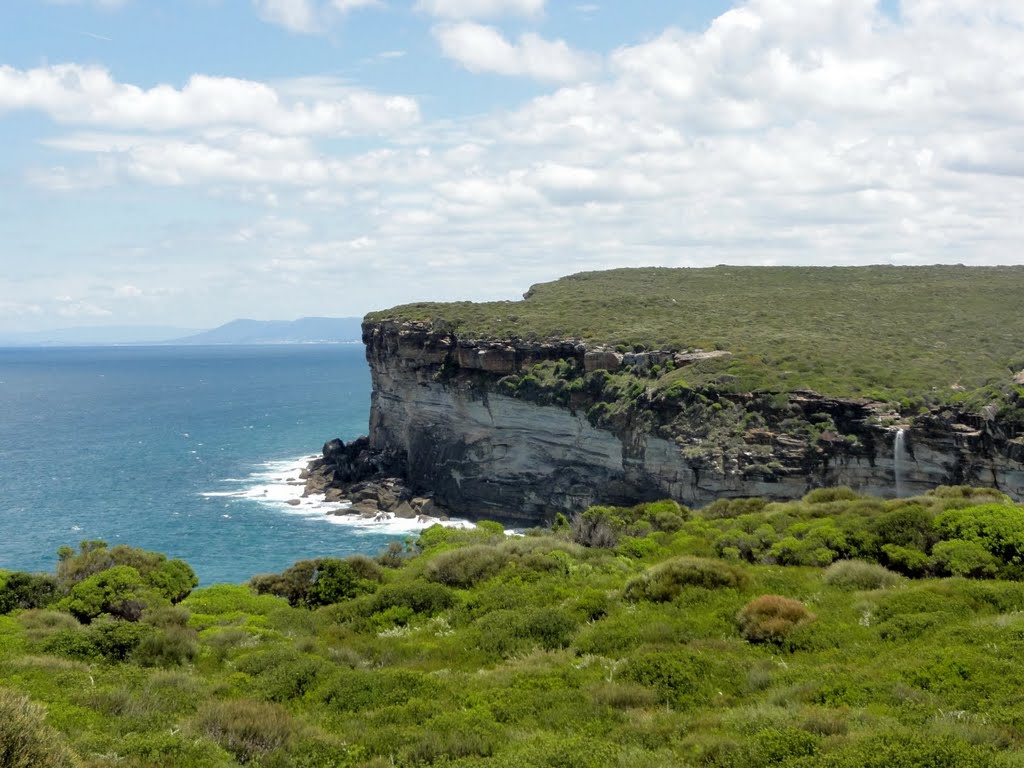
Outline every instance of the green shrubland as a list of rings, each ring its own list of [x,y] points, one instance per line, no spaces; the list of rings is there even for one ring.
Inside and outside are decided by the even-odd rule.
[[[947,487],[913,499],[881,500],[838,489],[812,492],[801,501],[723,500],[696,511],[664,501],[627,508],[595,507],[550,528],[507,538],[496,523],[465,530],[434,527],[378,558],[310,559],[250,583],[193,589],[191,571],[153,553],[86,542],[77,550],[63,550],[56,574],[0,573],[0,766],[335,768],[349,766],[768,766],[853,768],[863,766],[1024,766],[1024,717],[1020,705],[1024,643],[1024,508],[991,491]]]
[[[708,385],[724,391],[789,391],[809,389],[833,396],[858,396],[898,402],[905,413],[937,402],[981,407],[996,399],[1021,422],[1023,388],[1011,380],[1024,366],[1019,340],[1024,337],[1024,315],[1017,310],[1024,291],[1024,268],[948,266],[916,267],[719,267],[704,269],[641,268],[582,273],[532,287],[522,301],[411,304],[369,314],[368,321],[414,321],[470,339],[525,339],[571,338],[611,346],[625,352],[637,350],[728,350],[734,354],[729,360],[690,366],[684,372],[658,367],[644,373],[669,397]],[[551,364],[505,382],[509,393],[528,398],[567,399],[574,389],[620,389],[591,415],[598,421],[615,408],[609,402],[629,400],[629,389],[651,385],[633,377],[616,378],[599,371],[589,378],[568,379]]]

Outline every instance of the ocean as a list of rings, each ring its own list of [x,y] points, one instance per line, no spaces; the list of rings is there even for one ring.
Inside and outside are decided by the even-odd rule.
[[[328,438],[349,440],[367,432],[371,380],[361,344],[264,346],[42,348],[0,350],[0,569],[52,571],[58,547],[94,538],[159,551],[189,562],[203,583],[240,583],[255,574],[279,571],[302,558],[379,552],[391,541],[404,539],[423,525],[408,521],[371,522],[327,514],[338,506],[307,499],[298,507],[286,503],[302,493],[297,474]]]

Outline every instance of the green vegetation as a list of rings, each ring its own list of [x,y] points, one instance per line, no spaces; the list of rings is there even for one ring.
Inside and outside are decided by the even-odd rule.
[[[378,558],[316,559],[242,585],[191,590],[188,566],[139,550],[86,541],[78,551],[64,550],[54,577],[0,572],[0,766],[337,768],[347,766],[567,766],[711,766],[811,768],[1024,766],[1024,719],[1019,700],[1024,681],[1024,507],[991,490],[956,487],[909,499],[881,500],[838,489],[812,492],[800,501],[722,500],[695,511],[664,501],[628,508],[596,507],[547,529],[509,538],[492,522],[465,531],[435,527]]]
[[[975,408],[1024,394],[1011,377],[1024,367],[1024,317],[1018,307],[1024,291],[1024,267],[727,267],[708,269],[631,269],[579,274],[531,288],[524,302],[412,304],[368,315],[368,321],[401,320],[422,322],[467,339],[546,339],[560,336],[609,345],[620,349],[729,350],[734,356],[726,362],[699,363],[679,372],[657,367],[650,373],[662,388],[699,388],[709,384],[741,391],[788,391],[811,389],[830,396],[856,396],[901,402],[905,409],[944,403],[966,403]],[[536,382],[526,379],[514,383],[529,390]],[[544,372],[529,374],[540,382]]]

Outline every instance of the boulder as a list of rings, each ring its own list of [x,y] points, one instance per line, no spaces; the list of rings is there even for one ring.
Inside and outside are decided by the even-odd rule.
[[[380,510],[376,502],[369,500],[363,500],[353,504],[350,511],[355,514],[360,514],[366,517],[366,516],[373,517],[380,513]]]
[[[392,511],[395,516],[402,519],[412,519],[416,517],[416,512],[413,506],[408,501],[401,501]]]
[[[586,352],[584,356],[584,365],[585,371],[589,373],[598,370],[602,370],[617,371],[621,366],[624,358],[621,354],[608,350],[595,350]]]

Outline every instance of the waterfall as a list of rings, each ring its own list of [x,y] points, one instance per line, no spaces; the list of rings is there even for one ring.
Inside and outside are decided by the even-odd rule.
[[[909,457],[906,449],[905,440],[905,430],[901,428],[896,431],[894,442],[894,470],[896,497],[900,498],[904,496],[903,477]]]

